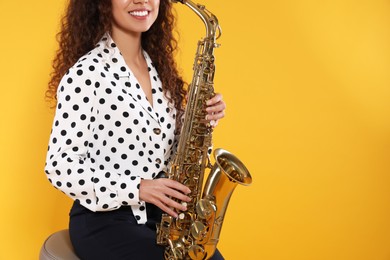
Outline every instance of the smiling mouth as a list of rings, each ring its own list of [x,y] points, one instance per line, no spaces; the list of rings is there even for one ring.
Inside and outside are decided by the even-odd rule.
[[[130,15],[138,17],[144,17],[148,15],[150,13],[146,10],[142,11],[133,11],[129,12]]]

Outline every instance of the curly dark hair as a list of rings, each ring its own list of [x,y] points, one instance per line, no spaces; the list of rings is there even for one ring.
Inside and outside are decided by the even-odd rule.
[[[56,94],[59,83],[70,67],[74,65],[80,57],[87,53],[94,48],[97,43],[106,32],[111,32],[113,16],[111,0],[86,0],[80,1],[70,0],[66,12],[61,21],[61,29],[57,36],[59,47],[52,65],[53,69],[46,93],[46,98],[51,101],[56,101]],[[183,114],[183,108],[186,92],[185,87],[185,83],[178,73],[176,63],[173,56],[177,48],[177,41],[174,36],[175,20],[172,8],[172,3],[168,0],[161,0],[157,19],[148,31],[143,33],[141,40],[142,47],[150,56],[156,68],[163,87],[164,93],[171,93],[167,97],[174,105],[177,110],[177,126],[181,125],[180,120]]]

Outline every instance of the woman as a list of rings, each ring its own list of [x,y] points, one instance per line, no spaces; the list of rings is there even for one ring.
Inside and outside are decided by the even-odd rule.
[[[189,189],[180,183],[160,177],[174,151],[176,139],[183,113],[183,101],[185,97],[184,82],[178,74],[172,53],[177,48],[173,34],[174,19],[169,0],[97,0],[71,1],[62,22],[62,29],[59,34],[60,48],[53,63],[54,71],[47,93],[48,97],[58,100],[49,146],[45,171],[51,183],[75,201],[70,214],[70,234],[76,253],[83,259],[162,259],[164,248],[156,244],[155,224],[159,222],[163,210],[176,218],[176,213],[171,209],[187,210],[184,206],[170,198],[189,201]],[[219,93],[207,102],[207,120],[215,124],[224,116],[225,105]],[[223,259],[218,250],[211,259]]]

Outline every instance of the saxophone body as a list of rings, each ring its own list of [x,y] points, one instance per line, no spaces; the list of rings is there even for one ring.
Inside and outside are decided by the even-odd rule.
[[[225,214],[231,195],[237,184],[248,185],[252,182],[251,175],[242,162],[232,154],[222,149],[215,149],[214,154],[215,164],[211,165],[209,156],[212,146],[212,134],[213,128],[205,118],[207,114],[206,109],[206,101],[214,96],[214,75],[215,71],[214,56],[214,49],[219,45],[215,42],[221,33],[217,18],[202,5],[196,4],[189,0],[171,0],[175,3],[179,2],[189,7],[199,16],[206,26],[206,36],[198,42],[198,46],[193,68],[194,72],[192,81],[189,87],[188,99],[185,111],[183,123],[176,152],[168,168],[168,178],[175,180],[187,186],[192,192],[187,195],[191,198],[191,202],[177,202],[187,205],[187,211],[175,210],[179,217],[175,218],[167,214],[163,214],[161,222],[157,227],[157,244],[166,246],[164,258],[168,260],[191,259],[209,259],[214,254],[219,238]],[[203,186],[206,168],[210,170],[205,186]]]

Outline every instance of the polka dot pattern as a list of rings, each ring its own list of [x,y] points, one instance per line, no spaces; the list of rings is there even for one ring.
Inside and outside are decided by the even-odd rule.
[[[79,200],[82,205],[93,211],[112,210],[122,206],[130,205],[139,223],[145,223],[147,219],[145,207],[145,203],[139,199],[139,186],[141,179],[152,179],[160,172],[165,169],[177,143],[174,133],[175,117],[175,110],[163,94],[160,80],[148,54],[143,52],[148,65],[152,88],[153,106],[152,108],[137,80],[126,64],[120,52],[109,35],[105,35],[92,51],[81,58],[67,73],[62,79],[57,92],[58,102],[49,144],[45,169],[48,178],[52,185],[66,194],[74,200]]]

